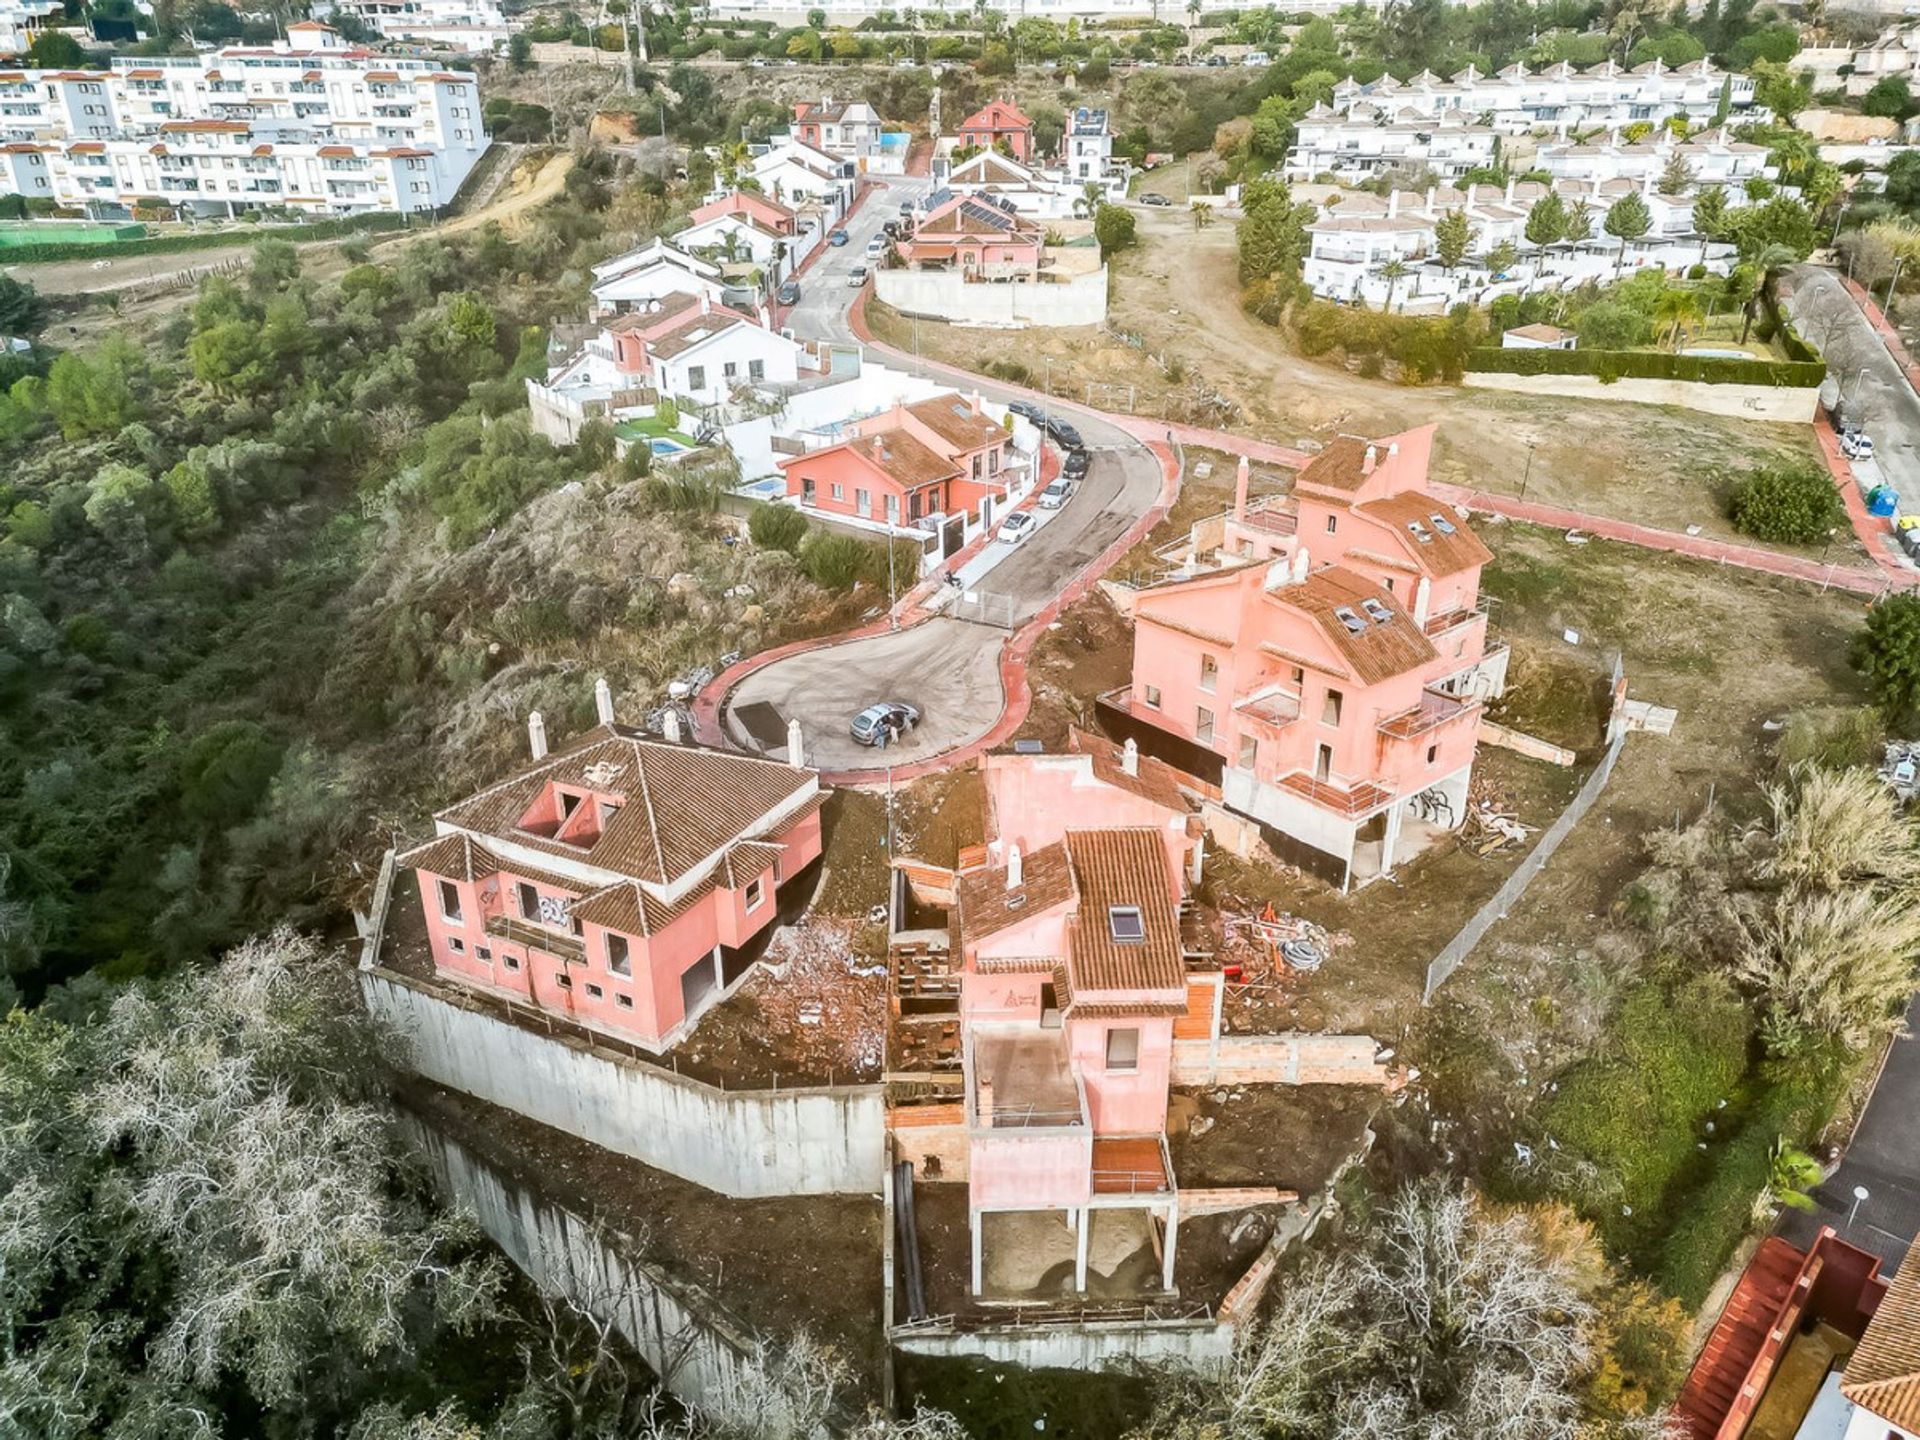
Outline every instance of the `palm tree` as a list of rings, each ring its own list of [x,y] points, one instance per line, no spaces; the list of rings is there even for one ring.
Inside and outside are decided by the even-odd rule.
[[[1386,261],[1380,268],[1379,274],[1388,280],[1388,289],[1383,306],[1383,311],[1391,313],[1393,297],[1398,281],[1408,273],[1408,267],[1397,257]]]
[[[1669,345],[1677,351],[1682,328],[1702,321],[1702,311],[1697,295],[1690,289],[1671,288],[1663,292],[1656,303],[1654,315],[1657,324],[1665,330]]]
[[[1824,1178],[1822,1168],[1817,1158],[1788,1144],[1784,1137],[1778,1137],[1770,1151],[1770,1170],[1767,1189],[1768,1198],[1786,1208],[1811,1211],[1817,1207],[1809,1192]]]

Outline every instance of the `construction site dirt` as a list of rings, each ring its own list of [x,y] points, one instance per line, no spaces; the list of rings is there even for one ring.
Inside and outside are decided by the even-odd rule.
[[[881,1359],[880,1306],[881,1207],[875,1198],[818,1196],[751,1200],[731,1199],[468,1096],[415,1081],[401,1095],[414,1114],[540,1197],[591,1220],[600,1220],[632,1241],[639,1255],[668,1273],[694,1281],[719,1299],[748,1330],[780,1339],[804,1330],[846,1356],[862,1389],[875,1385]]]

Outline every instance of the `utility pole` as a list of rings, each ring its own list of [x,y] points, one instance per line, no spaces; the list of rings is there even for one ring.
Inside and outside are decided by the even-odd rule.
[[[1893,300],[1900,272],[1904,262],[1904,256],[1898,256],[1892,275],[1888,285],[1886,302],[1883,308],[1884,313],[1890,317],[1893,306]]]

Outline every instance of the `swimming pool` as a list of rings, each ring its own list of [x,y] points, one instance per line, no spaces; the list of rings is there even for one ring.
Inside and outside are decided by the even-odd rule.
[[[656,456],[662,457],[688,453],[689,447],[667,438],[661,437],[652,437],[649,442],[651,453]]]

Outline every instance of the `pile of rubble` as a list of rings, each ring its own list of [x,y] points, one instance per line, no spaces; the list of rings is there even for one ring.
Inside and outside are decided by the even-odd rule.
[[[1460,829],[1460,844],[1470,853],[1480,858],[1490,858],[1512,845],[1524,843],[1537,829],[1519,822],[1515,811],[1491,785],[1476,777],[1472,785],[1466,813]]]
[[[1903,802],[1912,800],[1920,791],[1920,743],[1894,740],[1887,743],[1879,772],[1881,778]]]

